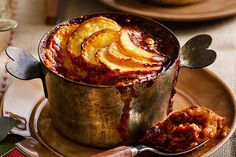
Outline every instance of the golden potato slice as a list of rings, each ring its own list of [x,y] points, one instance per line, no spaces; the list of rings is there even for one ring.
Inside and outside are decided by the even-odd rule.
[[[120,39],[119,41],[121,46],[124,50],[125,55],[132,57],[133,57],[145,60],[149,62],[149,64],[155,64],[157,62],[161,61],[165,59],[164,57],[152,52],[147,51],[139,47],[132,42],[129,35],[129,29],[125,27],[121,29],[120,35]]]
[[[108,48],[108,53],[111,53],[109,54],[119,59],[128,59],[132,58],[128,56],[121,52],[122,51],[123,51],[117,42],[113,42],[113,44],[112,42]]]
[[[95,65],[99,65],[99,63],[97,59],[96,60],[96,55],[97,51],[101,48],[108,47],[111,43],[119,40],[119,32],[115,30],[111,29],[103,29],[103,30],[96,32],[87,38],[83,44],[82,45],[82,56],[86,62]]]
[[[66,69],[72,69],[73,66],[72,65],[70,57],[68,56],[67,49],[67,42],[72,34],[73,34],[76,29],[78,28],[79,24],[69,24],[71,25],[61,26],[54,35],[54,38],[57,45],[60,49],[60,50],[63,54],[63,62],[64,60],[63,64]]]
[[[79,24],[71,24],[69,25],[61,26],[56,32],[54,35],[54,38],[56,43],[60,48],[64,53],[67,49],[67,42],[70,37],[74,31],[78,28]]]
[[[45,50],[45,54],[49,60],[52,66],[53,66],[52,64],[60,64],[58,63],[54,63],[56,62],[55,60],[57,59],[57,62],[60,62],[65,68],[70,69],[72,66],[70,59],[67,53],[67,42],[72,33],[78,28],[79,24],[72,24],[70,25],[60,26],[58,30],[56,30],[51,39],[51,41],[48,48],[46,49]]]
[[[113,42],[108,48],[108,53],[113,56],[120,59],[130,59],[136,62],[147,65],[154,66],[158,64],[159,65],[163,63],[151,61],[148,59],[143,58],[131,57],[127,55],[126,54],[119,44],[118,42]]]
[[[81,45],[86,38],[87,38],[95,32],[108,28],[113,29],[118,31],[120,30],[120,26],[113,20],[109,19],[105,17],[99,16],[101,17],[95,17],[88,20],[84,22],[80,25],[76,31],[71,37],[69,40],[68,45],[68,50],[70,53],[76,57],[80,56],[81,54]]]
[[[107,48],[101,48],[103,49],[99,49],[99,50],[97,53],[98,60],[106,66],[112,71],[117,70],[121,73],[134,72],[140,71],[141,72],[159,71],[161,68],[161,66],[153,66],[155,67],[146,66],[143,64],[136,62],[130,58],[124,59],[119,58],[115,57],[109,53]]]

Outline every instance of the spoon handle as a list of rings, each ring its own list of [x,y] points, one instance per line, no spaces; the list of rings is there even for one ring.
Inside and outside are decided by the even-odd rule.
[[[131,147],[123,146],[119,146],[121,147],[117,147],[113,149],[108,150],[104,152],[99,153],[91,156],[92,157],[133,157],[134,155],[133,151],[132,153],[132,149]]]

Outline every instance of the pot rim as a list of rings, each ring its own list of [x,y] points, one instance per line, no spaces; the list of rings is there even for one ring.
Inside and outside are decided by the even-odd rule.
[[[180,44],[178,39],[174,33],[168,28],[162,24],[157,21],[153,19],[142,16],[137,15],[130,13],[109,12],[104,12],[102,13],[97,13],[85,15],[74,17],[59,23],[51,28],[48,32],[44,34],[42,38],[40,40],[38,46],[38,54],[41,65],[54,75],[66,81],[79,85],[91,87],[100,88],[111,88],[118,87],[115,85],[98,85],[90,84],[82,82],[75,81],[64,76],[58,74],[47,67],[43,61],[42,53],[41,52],[41,48],[43,47],[43,43],[55,30],[61,26],[68,24],[71,20],[82,18],[88,16],[94,17],[99,16],[104,16],[114,14],[128,16],[132,16],[148,20],[153,22],[157,24],[161,27],[168,31],[171,35],[175,38],[178,49],[178,53],[177,56],[171,64],[170,66],[169,66],[163,71],[157,74],[155,78],[151,79],[153,80],[157,79],[157,77],[161,75],[165,72],[169,70],[171,68],[176,64],[178,64],[179,59],[180,55]],[[125,87],[133,86],[135,84],[128,84],[130,85],[126,85]],[[140,82],[137,84],[143,84],[147,82],[148,81],[143,81],[145,82]]]

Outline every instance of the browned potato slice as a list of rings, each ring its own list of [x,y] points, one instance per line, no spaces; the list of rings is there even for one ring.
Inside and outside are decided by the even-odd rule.
[[[72,68],[72,64],[69,57],[67,53],[67,42],[72,33],[78,28],[79,24],[72,24],[70,25],[60,26],[60,27],[55,33],[52,38],[53,42],[50,42],[49,48],[46,50],[44,51],[48,51],[46,53],[48,59],[50,59],[51,65],[55,59],[56,56],[62,60],[63,60],[63,64],[65,68],[70,69]]]
[[[95,17],[88,20],[84,22],[80,25],[76,31],[71,37],[69,40],[68,45],[68,50],[70,53],[76,57],[80,56],[81,54],[81,45],[86,38],[87,38],[95,32],[108,28],[113,29],[118,31],[120,30],[120,26],[113,20],[109,19],[105,17],[99,16],[101,17]]]
[[[120,36],[120,44],[121,46],[124,50],[125,55],[132,57],[141,59],[145,60],[149,62],[149,64],[154,64],[159,61],[165,59],[163,56],[159,56],[159,54],[156,54],[152,52],[147,51],[139,47],[132,42],[129,35],[129,29],[125,27],[121,29]],[[158,60],[157,58],[158,56]]]
[[[124,59],[119,58],[115,57],[108,52],[107,48],[102,48],[97,52],[97,56],[100,62],[102,63],[110,69],[114,71],[114,70],[118,70],[120,73],[133,72],[139,71],[141,72],[158,71],[161,69],[161,66],[149,67],[151,66],[146,66],[143,64],[136,62],[130,58]]]
[[[67,49],[67,42],[69,38],[76,29],[78,28],[79,24],[69,24],[71,25],[61,26],[54,35],[54,37],[56,44],[60,46],[61,49],[64,53]]]
[[[124,51],[120,46],[118,42],[114,42],[109,46],[108,51],[109,54],[113,56],[120,59],[130,59],[136,62],[147,65],[154,66],[158,64],[159,65],[163,63],[159,62],[154,61],[156,62],[154,62],[144,58],[138,58],[136,57],[135,59],[135,56],[133,57],[126,55],[126,51],[125,53]]]
[[[111,53],[109,54],[119,59],[130,59],[132,58],[128,56],[121,52],[123,51],[117,42],[113,42],[113,44],[112,42],[108,48],[108,53]]]
[[[72,33],[74,33],[74,31],[78,28],[79,24],[70,24],[72,25],[68,25],[60,27],[56,33],[55,32],[54,38],[56,42],[56,43],[60,48],[60,50],[63,54],[63,62],[64,60],[63,64],[66,69],[72,69],[72,65],[71,60],[67,53],[67,42],[69,39]]]
[[[101,48],[108,47],[111,43],[119,40],[119,32],[115,30],[111,29],[103,29],[103,30],[96,32],[90,36],[85,41],[82,45],[82,56],[86,62],[95,65],[99,65],[99,63],[97,59],[96,60],[96,55],[97,51]]]

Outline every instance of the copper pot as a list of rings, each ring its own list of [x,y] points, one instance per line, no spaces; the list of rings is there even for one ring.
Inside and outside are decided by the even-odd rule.
[[[199,35],[191,39],[180,49],[179,43],[175,35],[167,28],[161,24],[153,20],[129,14],[113,13],[107,13],[103,14],[99,14],[83,16],[63,22],[51,29],[42,39],[39,44],[39,56],[41,63],[37,61],[28,53],[21,49],[13,47],[9,47],[6,51],[9,57],[15,60],[7,64],[6,67],[9,73],[18,78],[23,79],[41,78],[44,86],[45,95],[48,99],[50,105],[53,122],[57,129],[67,137],[74,141],[91,146],[100,147],[112,147],[121,144],[131,144],[137,140],[144,132],[147,126],[151,125],[155,120],[163,120],[172,109],[172,104],[171,99],[173,96],[179,68],[186,66],[192,68],[199,68],[204,67],[214,62],[217,54],[213,51],[207,49],[211,43],[211,37],[208,35]],[[141,83],[118,88],[116,86],[100,85],[94,85],[76,82],[58,75],[45,66],[42,60],[42,55],[46,40],[58,27],[73,22],[81,23],[89,18],[101,15],[113,19],[122,25],[128,20],[134,24],[147,29],[163,40],[163,44],[165,51],[171,58],[171,63],[167,69],[158,75],[155,79]]]

